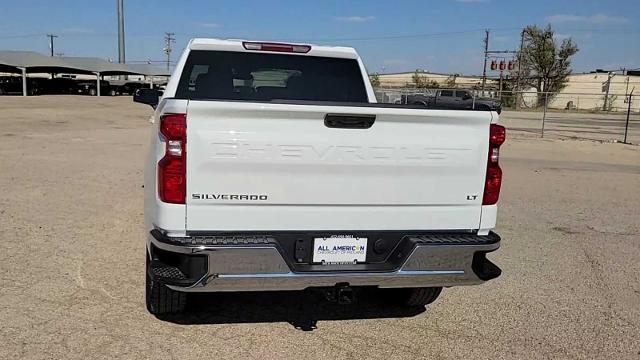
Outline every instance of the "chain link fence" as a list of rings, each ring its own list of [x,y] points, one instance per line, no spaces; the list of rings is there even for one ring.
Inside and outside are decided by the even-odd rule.
[[[502,105],[501,122],[511,130],[525,136],[530,136],[583,139],[640,144],[640,94],[598,93],[563,93],[556,94],[531,91],[513,91],[449,89],[413,89],[409,88],[395,89],[380,89],[375,90],[377,101],[386,103],[422,105],[429,107],[438,94],[437,90],[445,90],[447,94],[457,98],[449,100],[449,105],[453,108],[473,108],[478,109],[489,100],[498,100]],[[463,99],[463,93],[469,93],[469,97]]]

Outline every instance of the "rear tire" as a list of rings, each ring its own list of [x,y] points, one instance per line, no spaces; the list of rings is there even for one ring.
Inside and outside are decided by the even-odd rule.
[[[149,266],[149,259],[147,254],[146,279],[146,305],[147,309],[150,313],[155,315],[172,314],[184,312],[186,305],[187,293],[176,291],[159,282],[154,280],[150,275]]]
[[[396,289],[397,293],[395,294],[394,299],[401,304],[407,306],[424,306],[432,303],[438,298],[442,291],[442,287],[431,287],[429,288],[416,288]]]

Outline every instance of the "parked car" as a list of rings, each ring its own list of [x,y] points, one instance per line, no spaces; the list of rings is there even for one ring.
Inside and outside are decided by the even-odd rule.
[[[118,86],[117,85],[116,91],[118,95],[133,95],[137,89],[144,88],[150,88],[150,84],[142,82],[127,82],[123,84]]]
[[[42,94],[77,94],[79,89],[77,80],[66,78],[54,78],[52,79],[39,79],[38,84],[40,88]]]
[[[97,86],[96,81],[82,81],[77,83],[77,93],[89,95],[93,96],[97,95]],[[115,96],[117,93],[117,88],[111,85],[108,81],[102,80],[100,83],[100,92],[102,96]]]
[[[22,76],[0,76],[0,95],[22,95],[23,91],[22,84]],[[40,93],[40,89],[38,79],[34,78],[27,78],[27,95],[37,95]]]
[[[131,95],[135,94],[136,90],[144,88],[152,88],[151,84],[147,82],[134,81],[130,81],[116,86],[116,91],[118,95]],[[161,89],[167,83],[154,83],[153,86],[154,89]]]
[[[401,103],[413,105],[421,105],[429,108],[450,109],[478,110],[483,111],[496,111],[499,115],[502,109],[500,101],[496,99],[483,97],[474,97],[471,91],[462,89],[453,90],[444,89],[442,90],[437,90],[434,95],[417,94],[409,95],[402,95]]]
[[[160,102],[157,89],[138,89],[133,100],[155,107],[153,134],[145,166],[146,306],[153,315],[184,311],[188,293],[203,292],[300,290],[321,287],[329,300],[351,304],[360,286],[386,288],[393,300],[412,307],[433,303],[444,287],[479,284],[498,277],[502,271],[485,256],[500,247],[500,237],[494,233],[502,175],[498,150],[505,139],[505,128],[496,124],[497,117],[488,112],[433,111],[409,105],[378,104],[361,60],[353,48],[211,39],[190,40]]]

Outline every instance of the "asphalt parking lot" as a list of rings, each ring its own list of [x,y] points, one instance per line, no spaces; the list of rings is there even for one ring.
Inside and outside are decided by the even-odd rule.
[[[0,97],[0,325],[0,359],[64,358],[69,359],[102,358],[191,358],[322,359],[327,358],[398,359],[421,358],[475,358],[498,359],[530,358],[640,359],[640,146],[587,141],[532,138],[522,131],[510,131],[501,159],[505,175],[497,231],[503,237],[502,248],[489,257],[503,268],[502,277],[481,286],[446,289],[440,299],[425,309],[391,308],[373,293],[362,297],[359,305],[343,306],[327,304],[312,293],[199,295],[193,299],[187,315],[158,319],[147,312],[144,305],[144,244],[142,202],[142,173],[151,109],[123,97],[44,96],[36,97]]]

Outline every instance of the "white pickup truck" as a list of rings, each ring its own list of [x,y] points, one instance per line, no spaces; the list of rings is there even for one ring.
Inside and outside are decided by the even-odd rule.
[[[435,110],[403,105],[377,104],[362,61],[353,48],[231,40],[192,39],[186,47],[162,96],[154,89],[138,89],[133,100],[155,107],[154,122],[145,174],[145,227],[147,242],[146,301],[149,312],[156,314],[184,311],[188,292],[301,290],[316,287],[324,289],[329,298],[345,303],[352,302],[355,288],[366,286],[386,288],[392,299],[414,307],[434,301],[443,287],[478,284],[500,276],[500,269],[485,257],[500,246],[500,237],[494,233],[502,172],[498,164],[499,148],[505,138],[505,129],[497,124],[497,113],[488,111]]]

